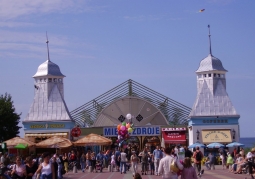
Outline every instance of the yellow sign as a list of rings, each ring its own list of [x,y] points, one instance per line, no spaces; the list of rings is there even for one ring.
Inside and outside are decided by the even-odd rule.
[[[202,137],[203,143],[210,143],[217,142],[224,143],[228,143],[232,142],[232,139],[230,130],[203,130],[202,133]]]
[[[50,128],[65,128],[65,124],[37,124],[33,125],[30,125],[30,128],[32,129],[36,129],[47,128],[45,129]]]

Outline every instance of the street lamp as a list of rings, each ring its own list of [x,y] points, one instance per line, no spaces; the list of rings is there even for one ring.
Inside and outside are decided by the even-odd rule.
[[[197,133],[197,140],[199,140],[199,135],[200,133],[198,129],[196,133]]]
[[[234,140],[235,138],[235,133],[236,133],[235,129],[232,129],[233,137]]]

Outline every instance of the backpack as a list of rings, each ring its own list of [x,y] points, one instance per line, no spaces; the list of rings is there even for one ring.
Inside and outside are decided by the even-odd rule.
[[[198,152],[197,152],[195,157],[196,159],[196,161],[201,161],[202,159],[202,155],[200,151]]]

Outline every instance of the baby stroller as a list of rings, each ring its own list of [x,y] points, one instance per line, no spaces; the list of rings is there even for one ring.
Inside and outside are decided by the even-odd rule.
[[[101,173],[103,169],[103,162],[102,161],[98,161],[97,160],[96,165],[95,171],[97,172],[99,170]]]

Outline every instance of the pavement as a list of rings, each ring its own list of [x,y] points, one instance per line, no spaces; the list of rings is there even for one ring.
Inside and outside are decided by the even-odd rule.
[[[76,174],[71,171],[67,173],[63,176],[63,179],[87,179],[85,178],[94,179],[133,179],[132,172],[128,170],[126,174],[120,174],[120,172],[110,172],[105,168],[102,173],[90,173],[87,171],[84,172],[84,173],[80,170],[78,170]],[[229,173],[227,169],[225,169],[223,170],[221,165],[216,165],[215,168],[215,170],[208,170],[203,166],[202,165],[202,169],[204,169],[204,174],[199,178],[204,179],[249,179],[252,177],[246,174],[239,174]],[[142,177],[142,179],[159,179],[163,178],[161,176],[149,175],[141,175]],[[139,166],[138,169],[139,171],[141,168],[141,166]],[[181,178],[180,176],[179,179]]]

